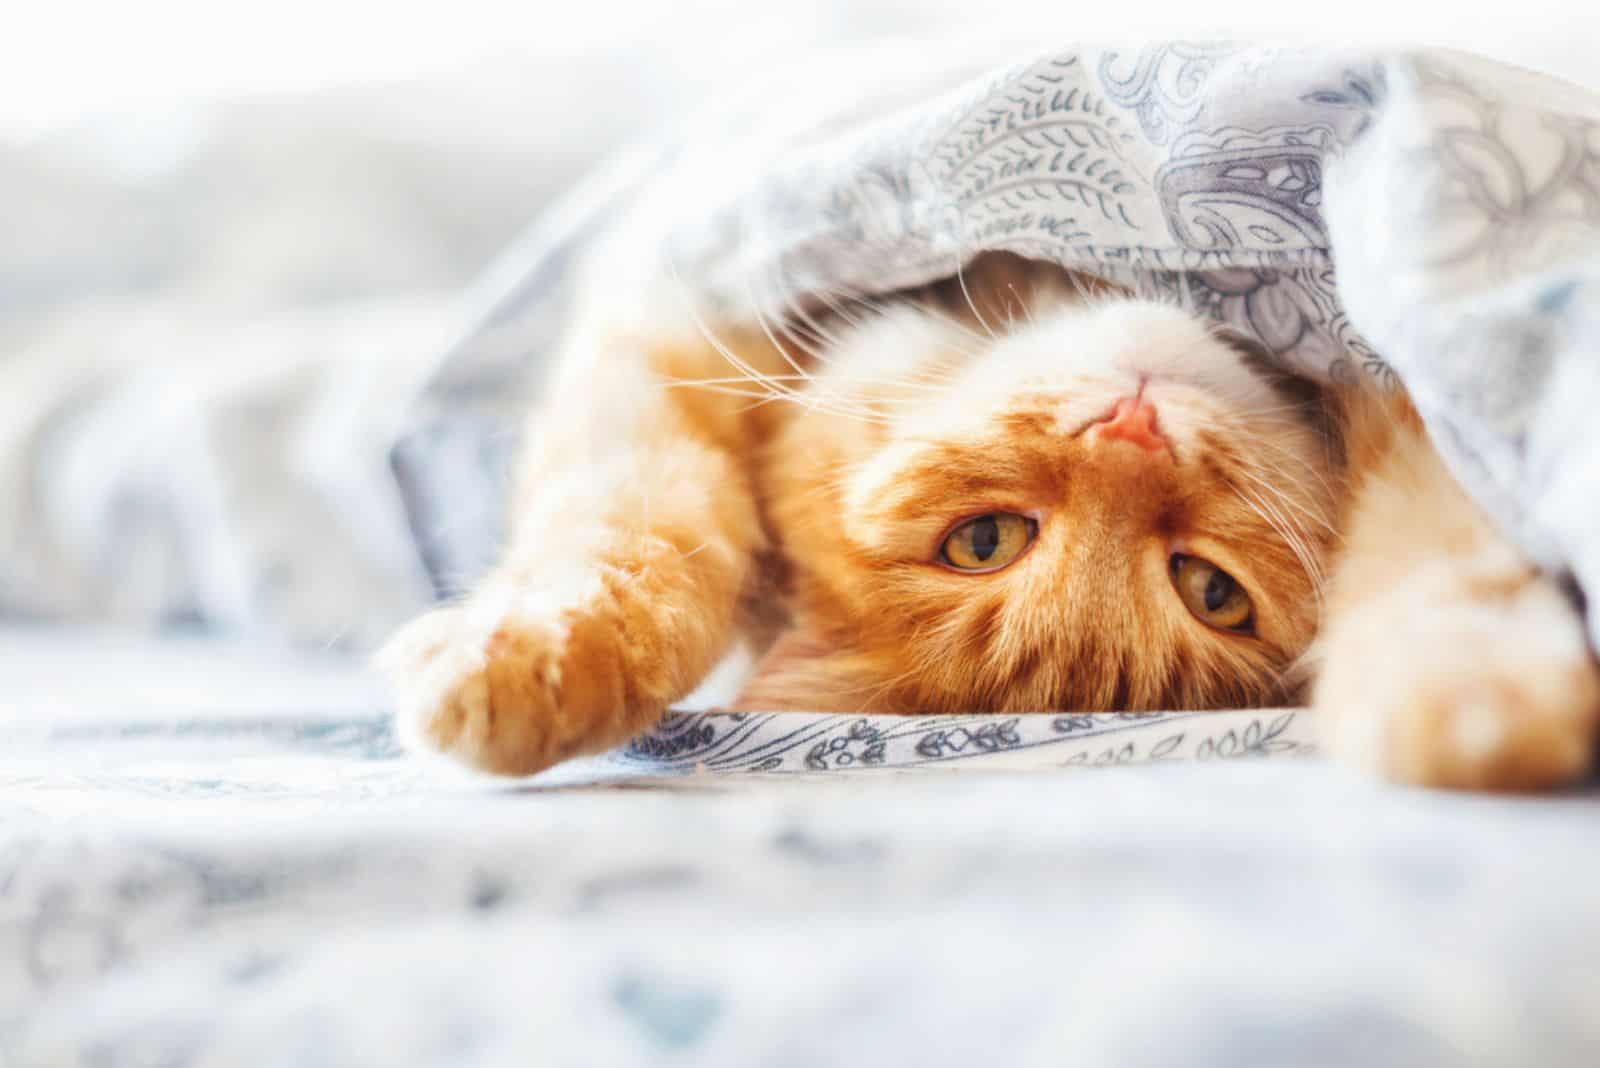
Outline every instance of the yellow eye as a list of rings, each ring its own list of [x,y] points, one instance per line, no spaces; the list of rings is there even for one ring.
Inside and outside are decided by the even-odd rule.
[[[1170,566],[1175,588],[1187,608],[1197,618],[1215,628],[1238,631],[1248,631],[1253,623],[1253,607],[1249,596],[1233,577],[1208,561],[1192,556],[1175,554],[1171,557]]]
[[[953,568],[966,571],[992,571],[1004,567],[1021,555],[1035,537],[1037,524],[1027,517],[1008,513],[991,513],[973,518],[956,527],[946,538],[940,549],[940,558]]]

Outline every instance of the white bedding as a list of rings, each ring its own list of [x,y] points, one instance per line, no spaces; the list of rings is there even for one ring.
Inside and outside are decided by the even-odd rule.
[[[681,747],[666,760],[636,753],[571,766],[524,784],[484,782],[397,756],[370,682],[342,661],[71,633],[0,636],[0,1065],[610,1065],[649,1058],[744,1067],[755,1064],[1588,1065],[1600,1059],[1600,858],[1593,845],[1600,795],[1505,801],[1370,787],[1302,754],[1303,712],[1264,744],[1239,745],[1255,722],[1258,742],[1284,712],[1094,721],[1116,736],[934,760],[908,749],[918,770],[860,761],[808,769],[807,754],[862,750],[853,722],[785,749],[794,772],[721,771]],[[1144,756],[1180,731],[1195,741],[1157,761],[1090,771],[1060,770],[1080,753]],[[1183,759],[1233,731],[1235,760]],[[1049,716],[1015,727],[1021,738],[1049,736]],[[820,725],[802,716],[779,725],[810,732]]]

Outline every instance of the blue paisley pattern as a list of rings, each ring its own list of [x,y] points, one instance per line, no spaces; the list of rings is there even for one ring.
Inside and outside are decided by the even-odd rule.
[[[1452,468],[1531,554],[1588,590],[1600,589],[1600,515],[1589,505],[1600,482],[1600,444],[1588,414],[1600,404],[1596,286],[1600,259],[1600,97],[1571,86],[1467,56],[1167,43],[1136,49],[1070,49],[996,65],[980,77],[958,63],[914,105],[886,93],[881,113],[859,98],[818,120],[789,152],[753,155],[735,181],[724,168],[745,143],[760,143],[779,92],[739,102],[659,158],[650,178],[589,213],[587,226],[529,256],[528,278],[582,249],[604,260],[608,234],[625,234],[621,249],[660,248],[677,286],[713,318],[775,315],[818,294],[868,297],[950,274],[977,252],[1001,248],[1099,274],[1240,328],[1299,373],[1345,381],[1363,375],[1409,386]],[[524,286],[494,307],[497,337],[531,305]],[[482,370],[471,341],[455,357]],[[525,373],[510,360],[499,367],[508,383]]]

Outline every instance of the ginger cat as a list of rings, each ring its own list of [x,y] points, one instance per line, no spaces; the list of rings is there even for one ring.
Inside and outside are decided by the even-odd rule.
[[[1333,755],[1391,780],[1450,787],[1521,790],[1565,783],[1589,770],[1600,711],[1600,681],[1576,609],[1503,538],[1452,480],[1406,401],[1367,389],[1324,390],[1274,371],[1247,346],[1181,312],[1051,268],[996,254],[976,261],[962,276],[870,311],[799,309],[785,325],[711,333],[690,322],[644,332],[593,325],[577,334],[531,424],[503,560],[470,596],[414,620],[381,653],[408,743],[495,773],[523,774],[628,740],[692,690],[742,635],[766,647],[741,707],[887,713],[1225,708],[1291,702],[1307,680]]]

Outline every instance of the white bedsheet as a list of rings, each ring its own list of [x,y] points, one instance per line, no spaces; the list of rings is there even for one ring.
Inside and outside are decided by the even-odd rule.
[[[26,632],[0,639],[0,1065],[610,1065],[648,1059],[716,1064],[1528,1065],[1594,1064],[1600,1056],[1600,858],[1593,845],[1600,795],[1505,801],[1372,787],[1302,755],[1306,722],[1282,712],[1089,721],[1116,736],[1014,748],[1004,738],[944,760],[890,740],[884,760],[806,764],[820,740],[822,757],[869,748],[855,722],[765,721],[765,731],[823,731],[780,749],[793,772],[715,770],[726,721],[684,720],[649,746],[519,783],[485,782],[399,756],[368,680],[345,664],[201,644]],[[1155,761],[1092,771],[1060,770],[1080,752],[1145,757],[1177,733],[1190,739]],[[1011,730],[1020,740],[1050,737],[1053,717],[1028,717]],[[717,743],[681,742],[692,725],[715,728]],[[1205,760],[1232,731],[1234,760]],[[937,724],[897,721],[926,739]]]

